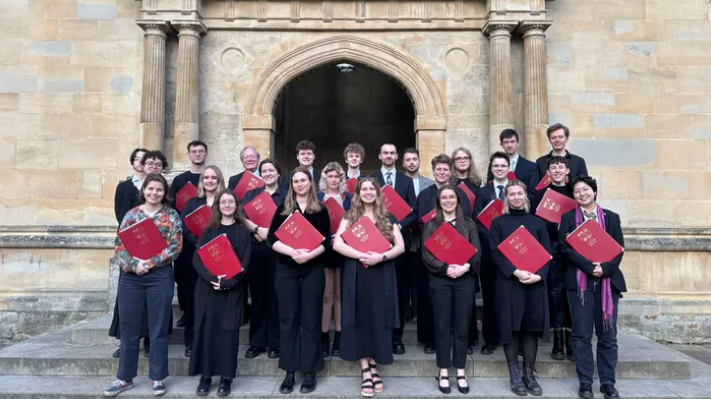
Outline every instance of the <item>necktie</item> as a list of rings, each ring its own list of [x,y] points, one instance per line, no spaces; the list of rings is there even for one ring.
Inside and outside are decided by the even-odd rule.
[[[386,175],[386,184],[392,186],[393,186],[392,177],[391,179],[392,172],[387,172]]]
[[[585,218],[590,219],[596,222],[597,223],[599,223],[597,219],[597,217],[596,213],[592,212],[589,213],[585,211],[583,211]]]
[[[498,198],[503,201],[504,201],[504,186],[502,185],[498,185],[497,188],[499,191]]]

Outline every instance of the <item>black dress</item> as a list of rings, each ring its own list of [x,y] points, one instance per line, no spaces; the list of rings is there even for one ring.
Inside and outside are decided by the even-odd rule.
[[[511,210],[509,214],[504,214],[494,219],[491,225],[489,241],[492,259],[497,267],[497,271],[495,283],[495,301],[497,309],[498,328],[501,343],[506,344],[511,343],[512,332],[525,331],[537,332],[546,341],[550,335],[546,281],[548,269],[547,264],[536,273],[541,276],[541,282],[529,285],[523,284],[512,274],[516,269],[501,253],[496,247],[522,225],[529,231],[550,254],[550,246],[546,226],[542,220],[521,210]]]
[[[199,255],[195,252],[193,265],[199,276],[195,289],[195,300],[194,337],[188,375],[219,376],[230,379],[235,379],[239,346],[239,329],[241,324],[243,308],[241,279],[245,275],[245,271],[228,280],[222,280],[221,285],[228,289],[220,291],[215,290],[210,282],[215,282],[219,280],[209,272],[200,259]],[[228,226],[223,225],[206,229],[200,239],[200,246],[222,234],[226,234],[245,270],[249,268],[251,250],[250,233],[246,227],[233,225]]]
[[[391,259],[366,269],[358,260],[344,257],[343,274],[342,301],[342,322],[340,358],[347,361],[355,361],[367,357],[372,358],[379,364],[393,364],[392,339],[392,330],[399,327],[399,316],[397,286],[394,263]]]

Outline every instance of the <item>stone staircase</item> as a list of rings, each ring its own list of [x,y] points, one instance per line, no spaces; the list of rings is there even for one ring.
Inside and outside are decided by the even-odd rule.
[[[97,397],[114,378],[119,362],[110,356],[119,343],[106,335],[111,319],[111,314],[96,319],[84,321],[66,329],[44,335],[7,348],[0,352],[0,399],[21,398],[65,399]],[[711,398],[711,367],[685,355],[639,336],[619,334],[618,388],[623,398]],[[395,364],[378,367],[385,384],[385,392],[377,395],[391,398],[427,398],[444,396],[438,391],[434,377],[437,372],[435,355],[425,355],[416,342],[416,324],[407,324],[403,339],[408,348],[405,355],[395,356]],[[234,383],[232,397],[264,398],[279,396],[278,388],[283,371],[279,369],[277,361],[262,355],[255,359],[243,359],[249,329],[245,325],[240,334],[241,348],[237,379]],[[467,396],[487,398],[514,398],[508,387],[508,375],[503,353],[500,348],[493,355],[485,356],[476,351],[467,365],[471,391]],[[335,358],[328,358],[320,375],[318,389],[309,396],[321,398],[359,398],[359,369],[355,364]],[[569,361],[555,361],[550,358],[550,346],[543,344],[540,348],[537,366],[545,397],[556,398],[575,398],[577,390],[574,363]],[[187,377],[188,361],[183,355],[182,329],[176,328],[172,334],[169,353],[171,377],[167,380],[168,398],[195,397],[197,377]],[[122,394],[122,398],[142,398],[152,396],[147,378],[138,377],[135,388]],[[139,375],[147,375],[148,360],[141,355]],[[452,378],[453,396],[462,396],[456,389],[456,381]],[[298,387],[290,396],[300,396]],[[213,380],[213,398],[217,382]]]

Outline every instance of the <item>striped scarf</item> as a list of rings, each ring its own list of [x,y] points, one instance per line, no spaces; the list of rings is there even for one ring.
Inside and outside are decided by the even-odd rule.
[[[609,331],[611,327],[614,311],[614,306],[612,298],[611,282],[609,277],[602,277],[602,311],[603,327],[604,331]],[[583,306],[585,305],[585,293],[587,289],[587,274],[580,269],[577,269],[577,279],[578,295]],[[603,210],[600,206],[597,206],[597,221],[604,231],[606,227]],[[576,226],[580,226],[584,220],[583,214],[580,207],[576,207],[576,211],[575,216]]]

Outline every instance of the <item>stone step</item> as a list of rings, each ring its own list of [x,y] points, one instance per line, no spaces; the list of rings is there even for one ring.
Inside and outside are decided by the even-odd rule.
[[[113,380],[109,377],[71,377],[9,376],[0,376],[0,399],[37,399],[81,399],[98,397]],[[696,382],[665,380],[639,380],[637,381],[619,381],[616,385],[622,398],[670,399],[681,398],[710,399],[711,394],[702,382]],[[384,393],[376,395],[391,398],[441,398],[445,396],[437,389],[436,381],[431,377],[412,378],[397,377],[384,379]],[[307,396],[323,399],[360,399],[360,379],[356,377],[319,377],[316,390]],[[257,398],[284,397],[278,390],[281,381],[279,377],[238,377],[233,384],[233,390],[231,397]],[[471,390],[466,397],[508,399],[516,397],[509,389],[508,378],[468,378]],[[568,399],[577,398],[578,381],[570,379],[553,379],[539,378],[545,398]],[[194,398],[199,377],[170,377],[165,381],[168,392],[163,398]],[[134,380],[134,388],[123,393],[118,397],[125,399],[153,397],[150,387],[150,383],[144,376]],[[456,389],[456,382],[453,377],[450,381],[452,388],[452,396],[463,396]],[[296,390],[289,396],[306,397],[298,391],[301,380],[297,378]],[[214,377],[210,397],[215,397],[218,381]],[[602,398],[596,383],[594,390],[598,398]]]
[[[69,334],[65,332],[53,341],[51,335],[43,338],[18,344],[0,351],[0,374],[36,375],[95,376],[111,376],[116,374],[119,361],[110,356],[117,346],[104,344],[83,345],[67,343]],[[687,379],[691,377],[690,360],[684,355],[648,340],[620,333],[619,340],[620,350],[616,377],[622,379]],[[383,365],[379,370],[381,375],[391,377],[433,377],[437,371],[435,355],[424,354],[421,347],[409,346],[405,355],[396,355],[393,365]],[[503,378],[508,376],[508,370],[502,349],[498,349],[493,355],[481,355],[478,351],[469,357],[467,375],[478,377]],[[263,354],[254,359],[243,359],[247,346],[241,346],[238,365],[238,376],[279,376],[284,372],[279,369],[277,360],[269,359]],[[541,344],[537,365],[540,377],[555,378],[572,378],[576,376],[573,361],[555,361],[550,358],[550,346]],[[351,377],[359,375],[359,368],[352,362],[347,362],[337,358],[327,358],[325,362],[325,369],[319,374],[326,376]],[[183,356],[184,347],[180,345],[169,345],[170,374],[174,376],[184,376],[188,374],[189,359]],[[146,374],[149,361],[141,355],[139,363],[139,373]]]

